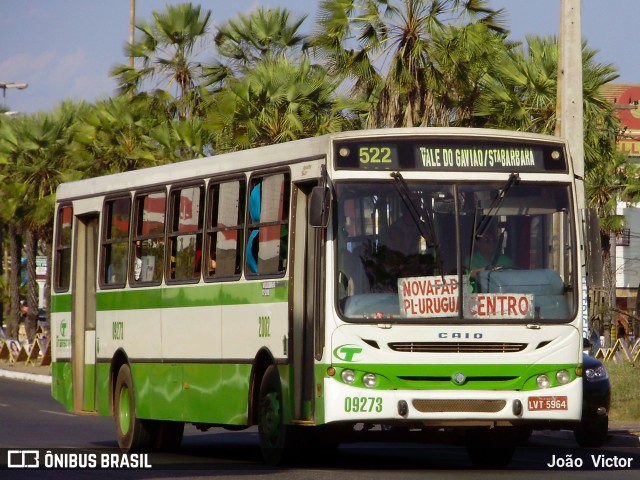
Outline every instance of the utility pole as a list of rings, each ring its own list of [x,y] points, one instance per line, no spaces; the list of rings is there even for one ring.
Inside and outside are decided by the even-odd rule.
[[[129,42],[132,46],[135,39],[135,4],[136,4],[135,0],[130,0],[130,19],[129,38]],[[133,55],[130,55],[129,60],[129,66],[134,69],[134,59]]]
[[[568,140],[571,155],[575,162],[575,175],[584,179],[584,136],[583,113],[583,96],[581,10],[581,0],[561,0],[561,19],[559,41],[558,95],[556,134]],[[584,190],[578,193],[578,208],[584,208],[586,204],[585,194]]]

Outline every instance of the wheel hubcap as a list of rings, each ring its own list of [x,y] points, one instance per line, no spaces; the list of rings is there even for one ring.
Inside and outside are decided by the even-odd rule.
[[[124,385],[120,392],[119,399],[119,409],[118,413],[119,419],[119,424],[121,432],[125,435],[128,433],[130,426],[130,418],[131,414],[130,409],[131,409],[130,400],[129,389]]]
[[[277,442],[281,422],[280,411],[280,403],[278,395],[274,392],[270,392],[264,399],[261,420],[261,428],[264,439],[271,445],[275,445]]]

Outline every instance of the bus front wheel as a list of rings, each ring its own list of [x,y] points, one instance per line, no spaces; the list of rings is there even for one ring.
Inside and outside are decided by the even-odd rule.
[[[280,378],[276,366],[272,365],[266,371],[261,383],[259,397],[259,419],[258,426],[261,451],[265,462],[270,465],[277,465],[288,461],[294,441],[293,437],[294,431],[291,427],[286,426],[283,417],[283,399]]]
[[[131,371],[129,366],[125,364],[119,370],[117,377],[114,394],[114,414],[118,444],[121,450],[125,452],[148,450],[152,445],[153,437],[152,430],[152,421],[140,419],[136,417],[134,387]]]

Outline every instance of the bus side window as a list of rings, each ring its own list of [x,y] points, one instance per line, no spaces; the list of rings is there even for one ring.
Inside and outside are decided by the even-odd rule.
[[[171,227],[168,233],[169,249],[169,279],[185,281],[194,281],[200,277],[201,265],[197,264],[202,261],[202,245],[204,210],[204,184],[194,186],[172,189],[170,203]]]
[[[59,208],[56,229],[55,261],[54,284],[55,291],[67,291],[70,285],[72,258],[71,256],[72,248],[73,209],[71,205],[67,205]]]
[[[103,268],[102,285],[116,285],[124,286],[126,280],[130,217],[131,202],[129,197],[106,200],[103,210],[104,226],[102,244],[102,262]]]
[[[284,273],[286,269],[288,242],[290,181],[289,174],[280,173],[252,179],[249,196],[248,227],[248,235],[246,253],[247,274],[271,275]]]
[[[220,183],[210,184],[209,195],[209,213],[206,227],[207,233],[208,256],[205,260],[205,276],[216,279],[225,278],[237,278],[241,273],[241,259],[244,224],[244,212],[246,185],[244,178]]]
[[[132,239],[132,256],[130,264],[130,283],[134,284],[138,283],[153,282],[159,283],[162,279],[165,245],[164,241],[166,205],[166,193],[163,191],[144,194],[136,197],[135,202],[135,233]]]

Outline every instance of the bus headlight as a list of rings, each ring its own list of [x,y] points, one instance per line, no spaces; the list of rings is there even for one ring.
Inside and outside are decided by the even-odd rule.
[[[561,370],[556,373],[556,378],[558,382],[562,385],[569,383],[571,379],[570,373],[566,370]]]
[[[368,373],[363,376],[362,380],[364,385],[369,388],[374,388],[377,384],[377,379],[375,374],[371,373]]]
[[[548,376],[544,374],[538,376],[536,380],[538,388],[543,389],[545,389],[549,387],[551,382]]]
[[[355,374],[352,370],[348,369],[346,369],[342,371],[341,375],[342,381],[346,384],[353,384],[355,380]]]

